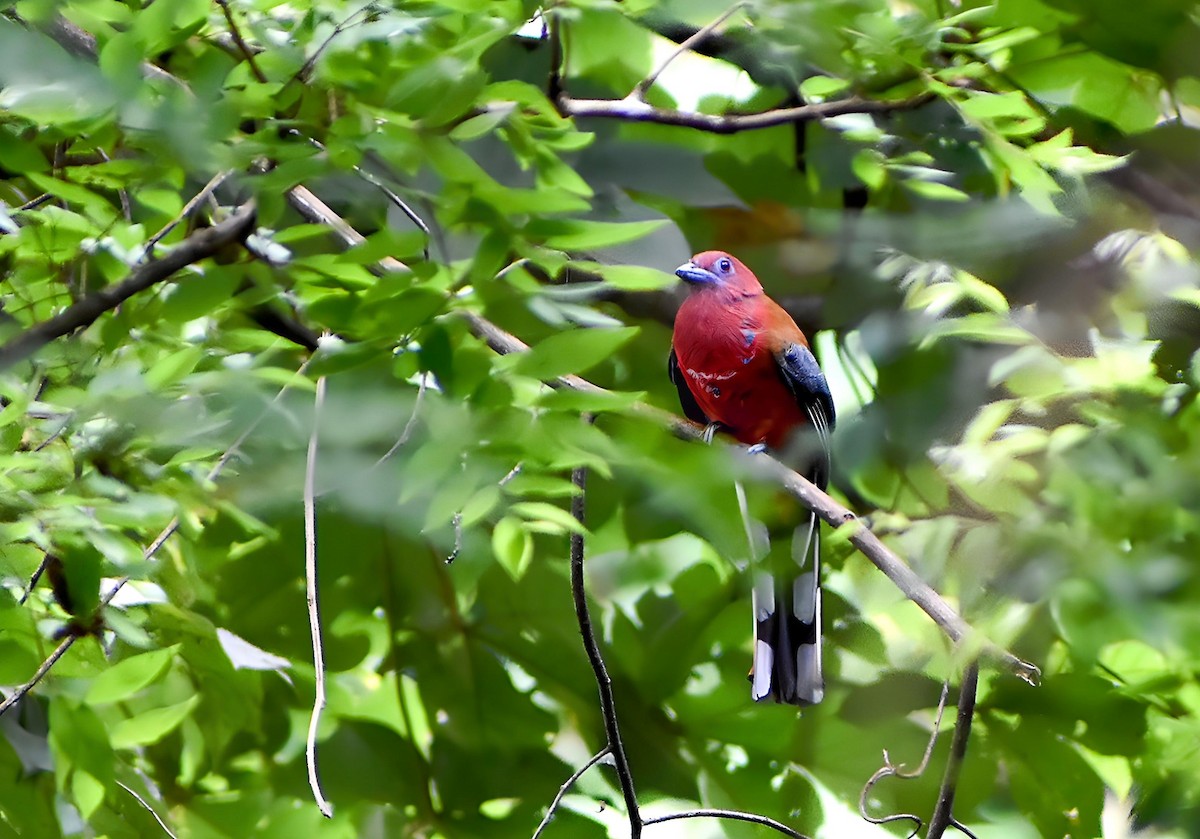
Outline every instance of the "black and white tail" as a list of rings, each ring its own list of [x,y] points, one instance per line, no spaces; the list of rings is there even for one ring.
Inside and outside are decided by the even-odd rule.
[[[815,514],[810,514],[808,520],[795,529],[791,549],[791,558],[796,567],[773,567],[765,561],[756,573],[753,597],[755,619],[754,662],[751,678],[753,699],[807,706],[820,702],[824,692],[821,651],[821,615],[819,521]]]

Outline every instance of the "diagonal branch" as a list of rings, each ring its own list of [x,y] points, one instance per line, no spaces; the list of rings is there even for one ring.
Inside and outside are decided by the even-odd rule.
[[[678,46],[654,71],[635,86],[630,96],[640,101],[644,100],[646,92],[652,87],[659,77],[673,61],[712,34],[718,27],[746,5],[746,0],[740,0],[715,19],[682,41]]]
[[[600,762],[610,754],[610,749],[606,746],[591,758],[568,778],[561,786],[557,794],[550,804],[542,821],[534,831],[531,839],[538,839],[553,819],[563,798],[575,783],[593,766]]]
[[[850,511],[803,477],[767,454],[748,455],[748,464],[751,470],[779,485],[806,508],[815,512],[825,521],[836,528],[854,522],[855,529],[848,539],[911,600],[927,614],[952,641],[978,644],[981,653],[1030,684],[1037,685],[1041,679],[1039,668],[986,641],[930,586],[902,559],[889,548]],[[479,315],[463,310],[462,315],[473,332],[500,355],[528,350],[528,345]],[[704,432],[701,427],[681,417],[643,403],[636,403],[632,412],[668,428],[683,439],[700,440]],[[553,386],[594,393],[603,393],[604,389],[577,376],[565,376],[549,383]]]
[[[243,239],[253,230],[256,214],[254,201],[250,200],[238,208],[231,216],[211,227],[196,232],[160,258],[146,262],[121,281],[90,294],[56,315],[27,329],[0,347],[0,371],[30,356],[52,341],[87,326],[137,293],[169,278],[183,268],[215,254],[227,245]]]

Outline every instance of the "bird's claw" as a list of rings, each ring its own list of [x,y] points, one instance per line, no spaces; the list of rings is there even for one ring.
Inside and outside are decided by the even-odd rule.
[[[701,438],[705,444],[711,444],[716,434],[720,427],[720,423],[709,423],[703,430]]]
[[[766,453],[768,449],[765,443],[758,443],[747,447],[747,453],[753,455],[762,454]]]

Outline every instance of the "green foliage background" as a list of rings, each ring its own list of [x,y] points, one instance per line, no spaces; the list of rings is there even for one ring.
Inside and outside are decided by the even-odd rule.
[[[0,719],[0,836],[155,836],[162,832],[137,795],[180,836],[530,836],[562,781],[604,743],[595,686],[580,644],[567,583],[569,469],[588,465],[588,576],[633,772],[648,815],[699,805],[758,811],[816,836],[907,835],[858,820],[857,796],[884,751],[914,766],[928,737],[941,682],[962,666],[936,628],[836,533],[826,550],[827,700],[808,711],[751,704],[746,683],[750,630],[745,538],[728,451],[683,443],[629,410],[636,399],[676,409],[664,368],[676,291],[669,271],[696,249],[733,249],[811,335],[839,402],[835,490],[992,640],[1043,666],[1040,689],[986,670],[955,814],[981,836],[1099,836],[1107,795],[1110,834],[1126,809],[1156,836],[1200,836],[1200,573],[1200,412],[1197,136],[1200,12],[1182,0],[910,0],[752,0],[702,50],[676,59],[646,97],[657,108],[744,113],[851,95],[924,105],[725,135],[622,119],[564,119],[547,93],[552,56],[536,2],[465,0],[380,2],[233,0],[227,9],[257,56],[248,64],[219,5],[201,0],[24,0],[0,4],[0,340],[131,272],[148,243],[217,172],[232,171],[201,219],[255,197],[260,229],[252,245],[198,264],[0,375],[0,686],[28,680],[71,618],[44,582],[21,600],[46,552],[59,556],[79,621],[118,576],[134,580],[104,613],[104,636],[80,640],[23,703]],[[547,8],[561,30],[568,95],[620,100],[687,35],[725,11],[723,0],[563,0]],[[330,687],[319,761],[336,816],[324,821],[308,796],[303,749],[314,680],[304,601],[301,493],[318,376],[329,388],[318,422],[319,553]],[[581,779],[545,836],[625,835],[614,777],[603,767]],[[867,803],[872,815],[931,811],[947,737],[924,778],[879,783]],[[296,214],[285,194],[303,184],[368,237],[353,248]],[[500,357],[471,332],[462,312],[478,312],[535,346],[527,355]],[[300,373],[308,352],[262,327],[267,312],[333,334]],[[752,825],[687,822],[650,828],[662,836],[765,836]],[[582,373],[610,394],[551,391],[542,381]],[[772,487],[748,486],[756,517],[786,516]],[[393,188],[432,229],[424,234],[356,166]],[[94,49],[61,47],[59,15],[95,37]],[[206,478],[217,458],[262,417],[219,480]],[[142,550],[176,516],[180,531],[148,562]],[[163,238],[160,251],[191,235],[193,220]],[[385,256],[411,270],[370,271]],[[409,438],[378,463],[416,413]]]

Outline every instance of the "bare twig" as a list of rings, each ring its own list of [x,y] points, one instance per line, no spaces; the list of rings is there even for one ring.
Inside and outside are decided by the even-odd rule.
[[[646,93],[671,63],[698,43],[706,39],[718,27],[746,5],[746,0],[740,0],[717,18],[685,39],[653,72],[638,83],[630,94],[630,97],[639,101],[643,101]]]
[[[895,777],[903,779],[913,779],[921,777],[927,768],[932,756],[939,734],[949,690],[949,681],[943,682],[933,729],[920,762],[916,769],[909,771],[905,770],[905,764],[894,764],[887,749],[883,751],[884,765],[871,776],[861,790],[859,801],[859,813],[864,820],[877,825],[889,824],[898,821],[912,821],[915,826],[907,839],[912,839],[924,824],[919,816],[909,813],[898,813],[880,817],[873,817],[867,813],[867,798],[877,783],[887,777]]]
[[[803,835],[777,821],[761,815],[739,811],[719,809],[699,809],[653,817],[644,821],[644,825],[647,826],[676,820],[698,818],[710,818],[742,821],[765,826],[793,839],[808,839]]]
[[[315,693],[306,742],[306,756],[309,784],[320,812],[327,818],[332,818],[332,807],[322,792],[316,758],[317,737],[321,714],[326,706],[325,666],[320,618],[316,553],[315,476],[319,434],[319,421],[326,390],[326,380],[321,376],[317,382],[311,433],[308,447],[304,488],[305,560],[305,572],[308,613],[312,640],[315,678]]]
[[[49,193],[45,193],[28,201],[16,208],[17,211],[25,211],[32,210],[52,200],[54,196]]]
[[[166,236],[182,221],[190,216],[200,204],[207,200],[222,183],[231,175],[233,170],[225,170],[214,175],[209,181],[193,198],[189,200],[175,217],[149,239],[144,246],[142,260],[149,258],[152,254],[155,246]]]
[[[577,99],[562,93],[555,101],[561,115],[576,118],[595,117],[685,127],[716,134],[730,134],[788,124],[814,121],[847,114],[878,114],[912,109],[932,101],[934,97],[930,93],[899,100],[871,100],[857,97],[747,114],[733,114],[719,115],[662,109],[630,97],[618,100]]]
[[[585,650],[597,684],[607,740],[607,748],[611,755],[625,803],[630,826],[630,839],[640,839],[643,824],[631,772],[621,739],[621,732],[617,718],[611,680],[604,663],[591,623],[584,578],[584,540],[582,532],[572,532],[570,539],[570,567],[571,587],[576,615]],[[581,526],[585,523],[586,467],[577,467],[572,472],[572,481],[578,490],[572,498],[571,513]]]
[[[176,835],[171,830],[150,804],[138,793],[130,787],[117,779],[115,783],[135,798],[142,807],[149,812],[164,832],[172,839],[177,839]]]
[[[82,636],[72,634],[66,636],[51,654],[41,664],[30,679],[16,688],[14,692],[0,704],[0,716],[15,705],[41,681],[54,665],[74,644]],[[225,451],[210,470],[206,478],[210,482],[216,479],[244,443],[291,386],[290,381],[280,389],[274,398]],[[169,538],[178,530],[180,522],[176,516],[143,551],[143,559],[152,559]],[[130,577],[122,577],[116,581],[112,587],[99,601],[98,611],[108,606],[124,586],[130,581]],[[293,381],[301,376],[309,364],[307,360],[293,376]]]
[[[93,292],[58,314],[25,330],[0,348],[0,370],[5,369],[33,354],[52,341],[89,325],[106,312],[115,308],[135,294],[169,278],[183,268],[212,255],[226,245],[244,238],[252,230],[255,219],[255,204],[251,200],[240,206],[230,217],[213,226],[194,233],[162,257],[139,266],[124,280]]]
[[[983,654],[1028,683],[1038,685],[1041,671],[1035,666],[981,639],[972,627],[931,587],[860,521],[848,539],[912,601],[925,612],[954,643],[979,644]],[[747,455],[750,469],[783,488],[806,508],[815,512],[826,522],[837,527],[856,521],[855,515],[803,477],[766,454]],[[527,351],[528,345],[484,318],[468,311],[461,311],[472,331],[499,354]],[[702,440],[703,428],[679,416],[638,402],[631,410],[636,414],[666,427],[682,439]],[[604,393],[604,389],[577,376],[569,375],[554,380],[550,385],[593,393]]]
[[[560,787],[558,792],[549,806],[543,819],[534,832],[531,839],[539,839],[542,833],[554,818],[557,810],[564,796],[587,771],[610,754],[610,749],[606,746],[591,758],[568,778]]]
[[[253,52],[244,39],[229,6],[229,0],[215,0],[221,8],[229,28],[229,32],[240,52],[248,64],[253,75],[261,83],[266,83],[268,79],[257,64]]]
[[[958,703],[955,727],[946,766],[935,809],[925,839],[941,839],[947,827],[952,826],[971,836],[970,832],[953,817],[953,804],[957,786],[970,735],[976,699],[979,671],[978,662],[973,660],[965,667]]]

